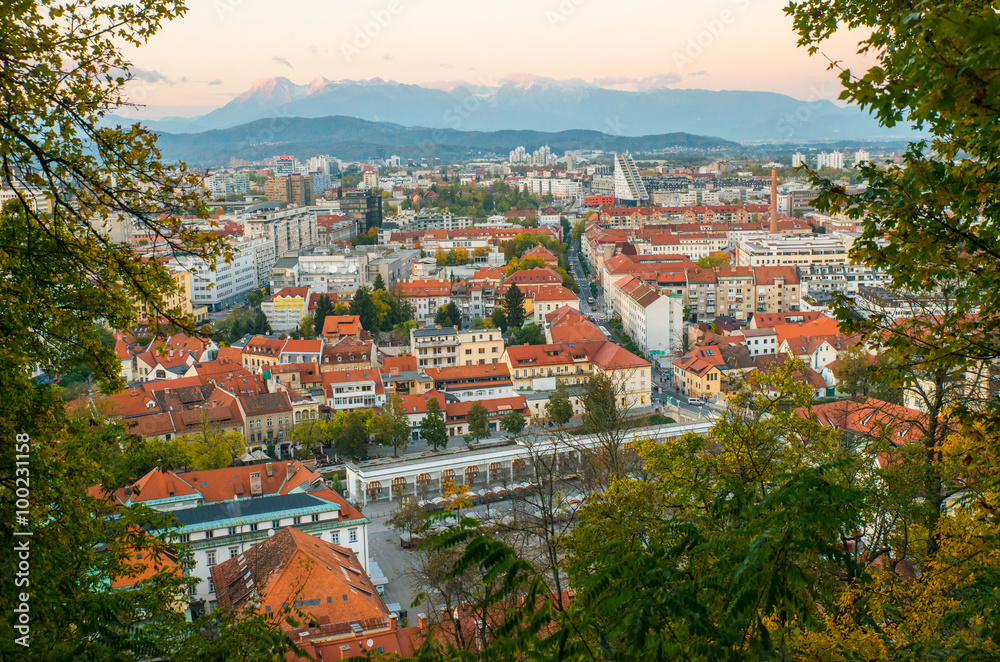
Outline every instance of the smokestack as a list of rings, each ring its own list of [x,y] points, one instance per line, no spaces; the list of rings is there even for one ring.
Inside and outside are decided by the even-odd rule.
[[[771,200],[770,223],[770,233],[778,233],[777,218],[777,173],[776,168],[772,168],[771,177]]]

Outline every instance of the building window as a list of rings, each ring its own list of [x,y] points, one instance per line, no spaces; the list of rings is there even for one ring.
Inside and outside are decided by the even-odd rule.
[[[215,593],[214,586],[214,582],[212,578],[208,578],[208,589],[210,594],[214,594]]]
[[[211,550],[206,553],[207,565],[211,567],[212,566],[216,565],[216,550]]]
[[[358,541],[357,540],[357,528],[353,528],[348,530],[349,536],[349,542],[353,543]]]
[[[339,544],[340,542],[340,532],[338,531],[334,531],[330,533],[331,541],[334,544]]]
[[[280,529],[280,520],[273,520],[272,523],[272,528],[278,529],[279,527]]]
[[[318,522],[319,520],[320,519],[318,514],[313,514],[311,517],[311,521],[314,522]]]
[[[249,526],[249,530],[252,531],[257,531],[258,529],[258,523],[251,523]]]
[[[300,516],[297,516],[293,517],[293,524],[296,525],[297,525],[301,523],[301,518]]]
[[[185,543],[189,542],[189,534],[180,534],[179,537],[179,542],[181,543]]]
[[[228,530],[227,534],[230,535],[236,535],[237,533],[237,528],[235,527],[229,527]]]
[[[229,558],[232,559],[237,557],[239,553],[239,551],[238,547],[230,547],[229,550]]]
[[[206,530],[205,533],[205,537],[206,539],[210,539],[214,537],[214,530]]]

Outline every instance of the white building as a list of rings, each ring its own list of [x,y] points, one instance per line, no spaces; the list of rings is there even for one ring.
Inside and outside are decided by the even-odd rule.
[[[245,195],[250,192],[251,182],[250,177],[248,172],[236,172],[232,178],[232,183],[233,193],[239,195]]]
[[[825,168],[838,169],[843,169],[844,165],[844,154],[838,151],[836,151],[829,153],[820,153],[817,157],[817,169]]]
[[[233,183],[229,174],[223,173],[217,173],[209,177],[207,183],[214,200],[224,200],[234,192]]]
[[[854,154],[854,164],[856,168],[859,165],[864,162],[867,162],[871,160],[870,154],[867,150],[859,149]]]
[[[178,474],[156,468],[132,485],[117,490],[111,497],[125,507],[141,504],[162,512],[170,512],[180,523],[171,533],[175,540],[188,545],[192,553],[190,575],[200,580],[192,595],[194,599],[204,600],[209,611],[215,607],[216,593],[211,580],[211,567],[237,556],[282,527],[290,526],[352,550],[367,568],[368,552],[368,520],[326,485],[321,474],[311,471],[295,460]]]
[[[806,163],[806,158],[804,154],[800,153],[795,153],[792,157],[792,167],[800,167]]]
[[[615,190],[615,197],[622,200],[641,202],[650,198],[634,161],[629,153],[616,155],[614,176]]]
[[[363,173],[362,188],[367,190],[379,188],[380,174],[377,170],[371,169],[372,170],[367,170]]]
[[[177,263],[192,274],[192,302],[194,307],[206,306],[212,311],[219,311],[237,302],[250,291],[259,287],[258,282],[257,255],[259,251],[266,255],[269,251],[267,239],[260,237],[231,239],[233,257],[231,262],[218,261],[213,269],[204,258],[188,255],[183,255],[176,258]]]
[[[352,293],[368,282],[368,266],[373,257],[378,257],[378,254],[351,251],[328,254],[302,255],[298,257],[298,285],[309,288],[315,294]]]
[[[613,287],[608,291],[615,311],[621,319],[623,331],[634,339],[642,352],[653,355],[669,355],[681,349],[683,340],[683,296],[665,296],[652,286],[632,276],[625,276],[614,283]]]
[[[845,265],[850,262],[848,254],[853,242],[845,239],[843,235],[809,234],[786,236],[763,234],[758,236],[751,235],[741,238],[737,244],[737,266],[788,266],[807,267],[815,265]]]

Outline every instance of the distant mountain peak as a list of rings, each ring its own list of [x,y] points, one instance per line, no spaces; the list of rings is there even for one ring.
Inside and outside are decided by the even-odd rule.
[[[594,87],[593,85],[579,78],[575,78],[562,80],[539,76],[533,74],[522,72],[516,72],[500,79],[501,85],[512,87],[523,90],[536,89],[573,89]]]
[[[237,102],[273,100],[274,99],[286,101],[299,96],[300,87],[285,77],[271,77],[255,80],[249,89],[233,100]]]
[[[309,85],[308,93],[313,94],[330,84],[331,81],[322,76],[318,76],[313,79]]]

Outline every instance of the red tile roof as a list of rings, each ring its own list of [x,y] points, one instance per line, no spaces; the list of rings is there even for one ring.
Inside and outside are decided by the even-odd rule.
[[[328,338],[343,336],[353,336],[358,337],[362,329],[359,316],[355,315],[329,315],[325,318],[321,336]]]
[[[389,612],[357,557],[350,549],[329,543],[291,527],[285,527],[236,557],[214,566],[211,571],[220,607],[243,608],[252,598],[258,601],[262,611],[278,613],[287,605],[296,604],[319,624],[354,622],[390,616]]]

